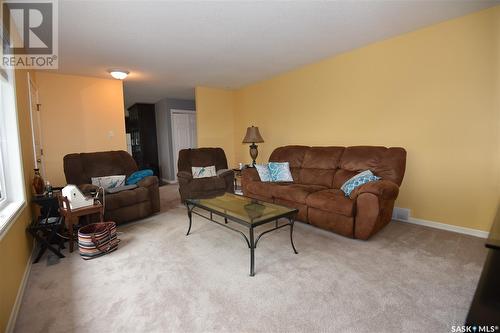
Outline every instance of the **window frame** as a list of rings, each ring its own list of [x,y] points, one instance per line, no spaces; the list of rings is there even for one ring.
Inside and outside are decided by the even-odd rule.
[[[7,232],[22,210],[26,205],[26,189],[23,169],[21,145],[20,144],[20,132],[18,119],[15,72],[13,68],[2,68],[0,71],[0,179],[3,197],[0,201],[0,241],[7,233]]]

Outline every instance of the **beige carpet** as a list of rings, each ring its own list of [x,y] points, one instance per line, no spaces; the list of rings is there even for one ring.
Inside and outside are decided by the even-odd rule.
[[[122,242],[117,252],[91,261],[84,261],[75,253],[55,264],[46,256],[37,264],[33,265],[17,322],[16,332],[451,332],[451,325],[463,324],[485,256],[484,240],[418,226],[394,222],[368,242],[357,241],[332,234],[301,223],[296,224],[294,239],[299,255],[293,254],[289,241],[289,232],[285,228],[262,237],[256,252],[256,276],[249,277],[249,251],[241,236],[195,216],[191,235],[186,238],[187,220],[185,207],[178,206],[150,218],[120,227]]]

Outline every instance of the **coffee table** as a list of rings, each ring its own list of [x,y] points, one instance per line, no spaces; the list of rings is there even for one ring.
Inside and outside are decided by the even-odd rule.
[[[293,242],[293,231],[294,219],[298,211],[297,209],[287,207],[229,193],[224,194],[213,198],[203,199],[186,199],[186,205],[188,210],[189,224],[188,230],[186,236],[190,234],[192,222],[192,214],[195,214],[240,234],[246,242],[250,250],[250,276],[255,276],[255,264],[254,251],[260,238],[264,235],[275,230],[288,226],[290,226],[290,240],[294,253],[298,255]],[[254,229],[258,226],[271,223],[275,222],[274,227],[262,232],[255,238],[254,235]],[[249,238],[243,232],[228,225],[229,220],[249,229]],[[224,218],[224,224],[213,219],[213,214]],[[278,219],[285,218],[289,221],[280,225]]]

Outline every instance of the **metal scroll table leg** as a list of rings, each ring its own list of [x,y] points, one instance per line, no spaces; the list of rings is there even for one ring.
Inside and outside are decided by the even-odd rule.
[[[255,275],[254,268],[254,260],[255,262],[254,253],[255,246],[254,239],[254,232],[253,227],[250,227],[249,231],[250,235],[250,276],[254,276]]]
[[[186,234],[187,237],[189,235],[192,223],[192,209],[194,208],[189,206],[191,205],[187,204],[186,205],[186,206],[188,210],[189,225],[188,230]]]
[[[299,254],[298,253],[294,245],[293,238],[293,232],[294,220],[293,218],[289,218],[290,230],[290,239],[293,250],[295,254]]]

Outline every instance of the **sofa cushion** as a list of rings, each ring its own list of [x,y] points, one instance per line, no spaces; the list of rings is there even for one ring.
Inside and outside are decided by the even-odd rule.
[[[399,185],[401,185],[404,173],[406,161],[406,151],[402,148],[394,147],[388,148],[384,147],[362,146],[353,146],[346,148],[341,158],[340,164],[340,168],[346,170],[359,172],[365,170],[372,170],[372,172],[383,179],[389,180]]]
[[[338,168],[341,156],[345,149],[344,147],[337,147],[333,146],[331,147],[311,147],[307,149],[301,167],[304,168],[318,169],[329,170],[334,170]]]
[[[305,168],[301,169],[299,174],[300,184],[309,185],[319,185],[324,186],[328,188],[332,188],[333,181],[336,170],[318,169]]]
[[[289,162],[289,165],[294,183],[300,183],[299,178],[301,169],[305,154],[309,147],[305,146],[291,145],[293,146],[289,146],[279,147],[274,150],[269,158],[269,162]]]
[[[105,210],[113,210],[128,206],[134,205],[142,202],[149,201],[149,193],[147,188],[139,187],[132,190],[122,191],[118,193],[112,194],[107,194],[105,197]]]
[[[327,189],[327,187],[315,185],[288,184],[286,185],[284,184],[280,186],[272,188],[272,195],[276,198],[299,203],[304,204],[306,203],[306,199],[311,193]]]
[[[339,165],[340,158],[345,148],[343,147],[311,147],[306,150],[300,172],[299,174],[300,184],[325,186],[331,188],[332,186],[334,175]]]
[[[281,186],[285,186],[284,184],[280,184],[267,182],[253,181],[249,181],[251,182],[248,182],[245,188],[245,192],[247,192],[258,195],[259,197],[272,198],[272,193],[274,188],[277,187]]]
[[[327,212],[331,212],[339,214],[346,216],[353,216],[354,201],[344,195],[342,191],[338,189],[328,189],[326,190],[320,191],[312,193],[306,198],[306,203],[309,207],[313,207]]]
[[[109,151],[107,152],[83,153],[75,153],[64,156],[63,162],[66,181],[69,184],[74,184],[78,185],[91,183],[91,177],[97,177],[113,175],[124,175],[128,176],[138,169],[133,157],[128,152],[122,151]]]
[[[212,191],[226,188],[226,184],[224,178],[220,177],[204,177],[206,178],[202,178],[192,179],[187,185],[188,187],[198,192],[207,191]]]
[[[352,171],[340,169],[335,173],[333,181],[332,188],[336,189],[340,189],[341,186],[348,180],[354,176],[359,173],[356,171]]]

